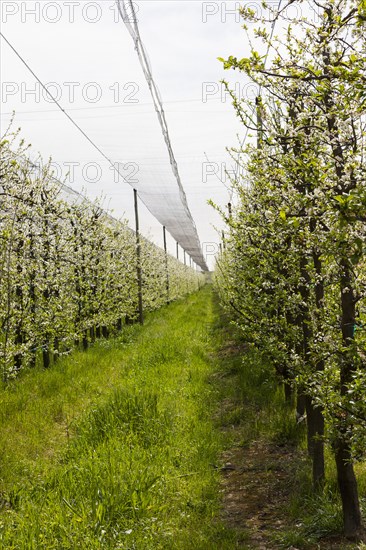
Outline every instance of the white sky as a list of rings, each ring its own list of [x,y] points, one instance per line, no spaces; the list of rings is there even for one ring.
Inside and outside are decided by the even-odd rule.
[[[166,153],[157,120],[131,38],[122,21],[118,19],[114,2],[109,0],[49,1],[1,1],[1,30],[44,83],[57,83],[50,91],[59,94],[59,102],[99,147],[115,162],[131,162],[138,170],[134,177],[140,177],[143,185],[159,186],[159,170],[166,170]],[[220,205],[227,204],[229,197],[227,189],[212,172],[216,169],[233,169],[233,163],[224,148],[237,145],[237,135],[243,136],[244,131],[236,117],[229,98],[222,94],[220,79],[225,78],[244,93],[247,88],[243,76],[237,73],[224,71],[217,58],[232,55],[243,57],[249,54],[249,46],[237,14],[238,2],[203,2],[195,0],[136,0],[135,4],[141,36],[149,56],[154,77],[163,99],[172,143],[186,195],[208,263],[212,266],[212,254],[216,247],[206,243],[218,243],[218,236],[213,226],[222,226],[219,216],[207,203],[208,198]],[[107,163],[35,84],[35,80],[4,41],[0,39],[1,51],[1,133],[6,129],[12,110],[16,111],[15,127],[21,126],[24,139],[31,143],[34,154],[40,152],[44,159],[51,157],[59,168],[58,177],[65,176],[70,165],[74,166],[73,175],[65,182],[78,191],[84,190],[90,198],[105,195],[105,205],[112,209],[115,216],[125,215],[133,227],[133,188],[116,179]],[[162,247],[162,227],[141,204],[141,231]],[[175,241],[168,237],[169,250],[175,254]],[[204,152],[213,164],[208,167]]]

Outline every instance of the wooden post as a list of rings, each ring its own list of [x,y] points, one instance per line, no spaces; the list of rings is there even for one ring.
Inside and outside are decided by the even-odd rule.
[[[140,324],[143,324],[143,312],[142,289],[142,279],[141,256],[141,248],[139,227],[138,204],[137,190],[134,188],[134,204],[135,216],[136,238],[136,268],[137,274],[138,296],[138,319]]]
[[[169,303],[169,290],[170,292],[169,283],[169,279],[168,260],[167,250],[166,233],[166,228],[167,227],[163,226],[163,236],[164,246],[165,256],[166,276],[166,287],[167,299],[167,303]]]
[[[257,147],[258,149],[262,149],[263,143],[263,129],[262,108],[262,99],[260,95],[259,94],[256,98],[256,102],[257,122]]]

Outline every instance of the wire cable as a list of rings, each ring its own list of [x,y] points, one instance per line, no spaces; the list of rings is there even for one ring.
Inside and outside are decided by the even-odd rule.
[[[122,179],[125,183],[129,183],[124,177],[119,170],[118,165],[124,163],[114,163],[102,150],[86,133],[71,116],[67,112],[53,95],[47,88],[40,79],[35,73],[30,66],[15,48],[4,35],[0,30],[0,35],[36,80],[46,92],[59,109],[69,120],[77,129],[87,140],[91,144],[94,149],[98,151],[101,156],[109,163],[112,168]]]
[[[190,248],[196,252],[189,254],[202,269],[207,270],[207,266],[203,256],[195,223],[191,214],[184,189],[181,180],[176,159],[173,151],[161,96],[153,77],[151,67],[146,50],[142,41],[132,0],[116,0],[116,4],[121,17],[134,42],[135,49],[149,89],[157,115],[169,156],[171,167],[177,183],[181,202],[185,214],[188,219],[192,229]],[[175,231],[169,223],[163,223],[171,233]],[[187,247],[182,247],[187,250]]]
[[[16,49],[9,41],[1,31],[0,35],[36,80],[46,92],[58,108],[70,121],[77,129],[110,165],[117,174],[128,184],[133,187],[134,186],[125,180],[118,167],[118,165],[124,163],[114,163],[90,137],[86,133],[68,113],[42,82],[26,61]],[[64,191],[75,193],[82,197],[84,197],[77,192],[54,178]],[[199,264],[202,269],[207,270],[207,268],[202,255],[203,262]],[[151,211],[147,202],[140,198],[147,208]],[[107,216],[114,221],[117,221],[110,214],[106,213]],[[33,167],[37,168],[37,166],[32,163]]]
[[[77,129],[97,151],[108,161],[115,171],[119,172],[119,175],[123,177],[118,170],[115,165],[112,161],[100,148],[86,133],[61,105],[58,101],[53,95],[47,88],[25,60],[15,48],[7,39],[1,31],[0,35],[9,46],[16,55],[26,67],[28,70],[46,92],[51,99]]]
[[[90,110],[109,109],[135,107],[137,103],[130,102],[126,102],[122,104],[108,105],[95,105],[87,107],[74,107],[68,108],[68,111],[77,111]],[[163,101],[166,104],[189,103],[202,102],[202,98],[192,98],[190,99],[183,99]],[[58,109],[45,109],[42,110],[17,111],[17,114],[34,114],[54,112],[58,112]],[[138,102],[138,106],[151,106],[151,102]],[[219,98],[207,98],[207,102],[212,102],[221,100]],[[12,115],[14,112],[5,112],[0,114],[0,116]]]

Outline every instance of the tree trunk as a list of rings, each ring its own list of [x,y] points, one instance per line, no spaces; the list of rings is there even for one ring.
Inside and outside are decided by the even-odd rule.
[[[298,420],[304,416],[306,408],[306,400],[301,388],[297,388],[296,407],[296,416],[297,420]]]
[[[15,342],[17,350],[14,359],[14,365],[16,370],[19,371],[22,366],[22,353],[19,349],[24,341],[23,325],[22,320],[24,314],[23,309],[23,293],[22,282],[23,284],[22,275],[23,269],[22,254],[24,243],[23,239],[20,239],[16,250],[18,262],[17,265],[17,271],[18,279],[15,291],[17,302],[17,308],[21,313],[21,317],[17,321],[15,332]]]
[[[323,486],[325,479],[324,443],[323,439],[324,433],[324,418],[321,408],[315,407],[310,396],[306,396],[305,401],[306,405],[307,425],[307,443],[308,453],[312,460],[313,485],[316,490]]]
[[[344,525],[344,531],[346,538],[355,539],[359,537],[362,527],[360,508],[357,483],[352,462],[350,443],[347,432],[350,428],[349,424],[347,420],[348,413],[345,413],[346,417],[340,416],[339,421],[339,435],[335,445],[335,455],[337,470],[337,476],[342,502]],[[341,396],[347,395],[348,385],[351,381],[355,368],[352,348],[354,336],[354,327],[356,315],[356,302],[354,297],[352,268],[347,258],[343,257],[340,264],[342,270],[340,290],[341,294],[342,321],[341,319],[343,346],[345,350],[341,359],[340,370]]]
[[[336,444],[335,455],[337,470],[337,478],[342,501],[344,529],[344,533],[347,538],[351,540],[358,540],[361,530],[361,518],[357,482],[354,472],[353,465],[351,461],[351,455],[348,443],[339,439]]]
[[[313,415],[314,410],[312,404],[311,396],[307,395],[305,397],[305,402],[307,422],[307,449],[309,457],[313,458],[314,450],[314,438],[316,431],[315,429],[314,414]]]
[[[16,328],[15,341],[16,346],[18,347],[22,345],[23,341],[23,335],[21,322],[19,321]],[[21,370],[22,364],[22,353],[18,350],[14,357],[14,366],[17,371]]]
[[[285,378],[284,381],[284,388],[285,400],[287,403],[291,403],[293,396],[293,390],[291,382],[291,380]]]
[[[59,350],[60,346],[59,339],[60,338],[56,337],[54,339],[54,343],[53,350],[54,348],[53,358],[55,364],[59,358]]]
[[[36,283],[35,285],[36,278],[35,259],[36,261],[35,244],[35,237],[33,231],[33,226],[31,226],[29,238],[29,256],[31,264],[31,270],[29,280],[29,289],[30,311],[31,315],[32,323],[36,323]],[[37,337],[35,336],[31,342],[30,360],[29,364],[32,369],[36,366],[37,350]],[[33,198],[33,192],[31,192],[31,198]]]
[[[309,455],[312,459],[313,469],[313,485],[316,490],[323,485],[325,477],[324,446],[323,435],[324,437],[324,421],[321,409],[315,408],[311,396],[307,395],[305,399],[305,405],[307,417],[307,442]],[[301,273],[304,283],[299,287],[304,304],[302,308],[303,349],[305,361],[310,363],[310,352],[309,345],[313,336],[309,306],[310,292],[309,290],[311,283],[306,260],[303,255],[300,260],[300,267]],[[316,370],[322,370],[322,363],[315,365]]]
[[[88,339],[87,330],[85,330],[83,334],[83,338],[82,342],[84,351],[86,351],[88,348]]]
[[[43,362],[43,366],[46,370],[47,369],[50,367],[50,353],[48,347],[48,342],[45,341],[43,344],[42,351]]]
[[[324,443],[323,439],[324,433],[324,418],[322,409],[319,407],[313,407],[313,427],[314,431],[313,440],[313,484],[315,489],[320,489],[323,487],[325,480],[325,471],[324,448]]]

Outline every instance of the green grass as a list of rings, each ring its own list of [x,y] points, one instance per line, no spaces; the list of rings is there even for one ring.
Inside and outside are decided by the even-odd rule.
[[[322,537],[341,533],[341,512],[332,455],[327,451],[328,481],[323,495],[313,495],[311,488],[311,468],[304,452],[304,426],[296,427],[293,407],[284,402],[284,393],[271,367],[258,354],[245,349],[238,333],[221,314],[208,286],[199,292],[147,316],[145,326],[126,326],[118,337],[100,341],[86,352],[75,352],[47,371],[36,369],[25,372],[19,379],[0,387],[0,548],[12,550],[136,549],[226,550],[244,548],[250,532],[229,530],[220,519],[220,472],[212,465],[220,465],[220,456],[224,448],[239,445],[245,448],[258,439],[281,446],[298,447],[300,451],[287,466],[293,479],[292,494],[288,507],[289,528],[273,535],[273,548],[315,549]],[[359,464],[360,495],[366,494],[365,466]],[[366,548],[363,544],[346,548]]]
[[[216,464],[224,441],[211,419],[220,395],[216,385],[208,382],[217,367],[215,353],[225,336],[215,323],[218,315],[212,304],[210,287],[197,293],[148,316],[145,325],[124,327],[120,337],[96,343],[88,352],[76,352],[47,371],[37,370],[29,372],[0,390],[1,433],[0,438],[0,547],[6,549],[146,549],[228,549],[237,547],[235,534],[224,527],[218,518],[219,504],[219,474],[211,465]]]
[[[229,406],[222,409],[220,418],[220,422],[226,427],[233,426],[234,431],[240,434],[241,442],[244,446],[256,439],[261,438],[279,445],[290,445],[297,446],[303,444],[305,435],[304,426],[296,425],[294,407],[293,403],[286,403],[284,397],[284,390],[272,366],[265,362],[259,353],[252,349],[248,349],[241,340],[240,332],[230,325],[224,315],[217,316],[217,328],[222,331],[224,345],[229,343],[229,353],[221,358],[221,364],[220,368],[221,376],[219,387],[221,394],[221,401],[229,400]]]

